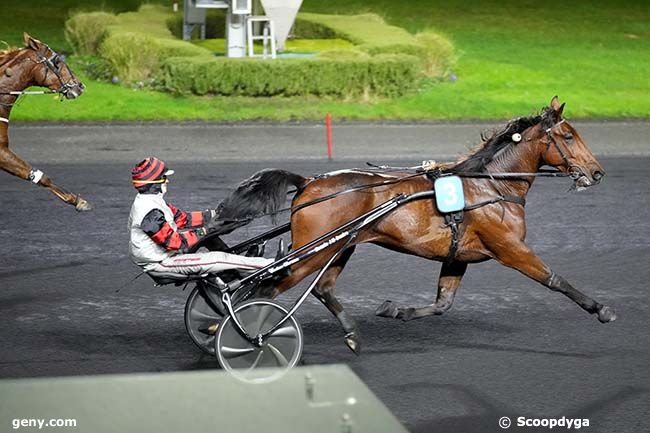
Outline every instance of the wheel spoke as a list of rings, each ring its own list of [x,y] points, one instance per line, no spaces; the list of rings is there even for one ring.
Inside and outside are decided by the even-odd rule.
[[[261,360],[264,353],[264,349],[260,350],[255,360],[251,366],[248,370],[250,371],[256,368],[259,363],[260,359]]]
[[[235,348],[224,346],[219,349],[224,358],[230,359],[235,358],[246,355],[250,353],[255,351],[255,348],[251,347],[252,348]]]
[[[273,345],[269,343],[267,346],[268,347],[278,363],[279,366],[283,367],[287,366],[289,362],[288,361],[284,355]]]
[[[261,333],[262,332],[262,328],[269,316],[273,311],[274,310],[273,306],[269,305],[263,305],[260,309],[257,324],[258,324],[256,332]]]
[[[278,329],[271,334],[270,337],[283,337],[294,338],[297,336],[297,332],[296,328],[289,324]]]

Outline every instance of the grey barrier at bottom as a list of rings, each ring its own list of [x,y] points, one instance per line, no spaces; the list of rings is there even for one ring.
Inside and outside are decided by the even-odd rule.
[[[346,365],[296,367],[277,380],[267,383],[247,383],[236,379],[221,371],[187,372],[5,380],[0,380],[0,432],[13,431],[74,432],[102,433],[106,432],[173,433],[213,432],[226,433],[286,433],[290,432],[311,433],[331,432],[342,433],[399,433],[407,431],[381,402]],[[42,423],[53,423],[48,427],[37,427],[39,419]]]

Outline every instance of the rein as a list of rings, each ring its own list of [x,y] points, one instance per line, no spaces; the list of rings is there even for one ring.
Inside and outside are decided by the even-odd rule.
[[[361,185],[336,192],[296,206],[290,206],[271,212],[259,214],[249,218],[228,220],[233,222],[246,221],[250,222],[254,220],[269,216],[274,216],[284,212],[289,212],[293,213],[313,205],[350,193],[399,183],[403,181],[421,176],[425,176],[429,173],[436,172],[423,170],[421,166],[404,168],[400,167],[374,166],[387,171],[393,170],[398,171],[402,171],[406,169],[420,171],[391,180],[369,184]],[[539,172],[531,173],[485,173],[481,172],[455,173],[437,173],[438,177],[456,176],[470,178],[483,178],[495,180],[520,180],[525,181],[527,177],[566,177],[570,175],[554,170],[540,170]],[[466,206],[465,210],[472,210],[487,205],[504,201],[515,203],[524,206],[526,201],[522,198],[513,196],[497,196],[497,197],[472,205]],[[327,175],[319,175],[309,179],[309,182],[325,177]],[[293,190],[288,193],[293,193],[297,191]]]
[[[33,95],[50,94],[61,93],[55,90],[48,90],[46,91],[16,91],[4,92],[0,92],[0,95]]]

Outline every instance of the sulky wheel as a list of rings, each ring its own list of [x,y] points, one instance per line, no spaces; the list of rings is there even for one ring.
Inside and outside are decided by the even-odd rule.
[[[188,334],[194,343],[203,351],[211,355],[215,355],[215,335],[220,322],[224,316],[214,305],[212,301],[207,298],[203,290],[196,286],[188,298],[186,303],[184,316],[186,329]]]
[[[245,380],[253,382],[263,382],[272,380],[296,365],[300,359],[303,347],[303,336],[301,327],[293,316],[286,321],[264,341],[260,347],[250,342],[240,334],[231,316],[227,315],[219,327],[215,341],[216,353],[220,365],[236,377]],[[235,315],[250,336],[255,336],[268,331],[287,315],[287,310],[278,304],[268,300],[253,300],[242,304],[235,309]],[[266,370],[258,371],[262,368],[276,368],[273,370]]]

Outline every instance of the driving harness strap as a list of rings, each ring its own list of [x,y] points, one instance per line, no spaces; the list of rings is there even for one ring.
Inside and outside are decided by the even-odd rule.
[[[470,211],[487,205],[505,201],[525,206],[526,202],[525,198],[508,195],[503,195],[481,202],[472,205],[466,206],[460,211],[448,213],[444,214],[445,225],[450,227],[452,235],[452,238],[448,254],[445,260],[446,263],[450,263],[454,261],[458,249],[459,241],[459,236],[460,230],[459,225],[463,222],[464,216],[464,211]]]
[[[509,202],[524,206],[525,206],[526,202],[525,198],[511,195],[501,195],[472,205],[467,205],[459,211],[446,213],[444,214],[445,226],[451,227],[450,228],[452,236],[451,242],[447,256],[445,259],[445,263],[450,263],[454,261],[458,248],[459,243],[460,227],[464,219],[464,212],[473,210],[488,205],[501,202]],[[442,174],[439,170],[434,170],[426,173],[427,179],[428,177],[432,183]],[[434,207],[435,205],[435,198],[434,200]]]

